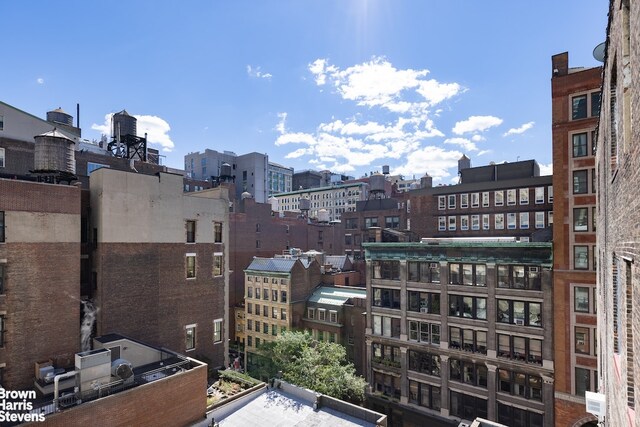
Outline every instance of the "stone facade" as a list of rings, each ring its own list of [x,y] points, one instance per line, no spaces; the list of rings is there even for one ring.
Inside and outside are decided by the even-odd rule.
[[[639,61],[640,43],[640,6],[637,1],[613,0],[610,4],[602,93],[602,110],[598,130],[597,170],[598,184],[598,296],[597,300],[600,391],[606,398],[606,424],[613,426],[640,426],[640,359],[640,272],[637,261],[640,257],[640,201],[637,196],[640,183],[640,130],[637,117],[640,107],[640,98],[638,90],[640,86]]]

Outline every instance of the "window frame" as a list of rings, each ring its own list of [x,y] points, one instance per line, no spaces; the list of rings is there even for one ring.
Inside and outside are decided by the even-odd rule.
[[[197,334],[196,332],[197,324],[190,324],[185,326],[185,351],[187,352],[195,350],[197,346]],[[191,348],[190,346],[191,343]]]
[[[573,232],[579,232],[577,233],[585,232],[589,232],[589,207],[573,207],[573,215],[572,219],[573,227]]]
[[[221,318],[213,320],[213,343],[216,344],[221,343],[223,340],[223,319]]]
[[[588,194],[588,169],[581,169],[577,170],[574,170],[572,174],[573,190],[573,195],[580,194]]]
[[[186,277],[188,280],[191,279],[196,279],[197,273],[197,267],[196,254],[194,253],[187,253],[185,256],[185,261]]]
[[[185,222],[186,234],[186,243],[196,243],[196,221],[194,220],[186,220]]]
[[[585,132],[579,132],[571,134],[572,148],[572,157],[575,158],[587,157],[589,155],[588,144],[588,134],[585,130]]]
[[[213,277],[219,277],[224,275],[224,258],[223,253],[219,252],[214,252],[213,256],[212,273]]]
[[[214,233],[214,243],[222,243],[223,241],[223,224],[220,222],[215,222],[213,223]]]

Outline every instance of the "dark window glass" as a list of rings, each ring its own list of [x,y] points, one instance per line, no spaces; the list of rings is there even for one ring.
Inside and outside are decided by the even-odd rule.
[[[587,151],[587,133],[582,133],[578,134],[574,134],[572,137],[573,153],[573,157],[580,157],[587,156],[588,152]]]
[[[588,170],[579,170],[573,172],[573,194],[586,194],[588,191]]]
[[[587,117],[587,95],[579,95],[581,96],[576,96],[572,98],[572,120],[582,119]]]
[[[599,92],[593,92],[595,93],[591,93],[591,115],[592,117],[599,116],[600,112],[601,102],[601,93]]]

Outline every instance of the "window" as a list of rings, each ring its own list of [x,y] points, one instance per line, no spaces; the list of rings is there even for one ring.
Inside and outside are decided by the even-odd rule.
[[[280,292],[280,302],[282,303],[286,303],[287,301],[287,291],[283,290],[281,291]]]
[[[486,306],[487,298],[474,297],[459,295],[449,295],[449,316],[486,320],[487,311]]]
[[[4,211],[0,211],[0,243],[6,242],[5,241],[5,213]]]
[[[263,316],[265,317],[269,317],[269,306],[265,305],[262,306],[263,310]]]
[[[330,310],[329,313],[329,321],[333,323],[337,323],[337,311],[333,310]]]
[[[524,326],[533,326],[540,327],[542,326],[541,315],[541,303],[535,302],[499,299],[497,301],[497,321],[501,323],[506,323]]]
[[[519,215],[520,225],[520,229],[528,229],[529,227],[529,212],[520,212]]]
[[[268,334],[269,332],[269,324],[267,322],[263,322],[263,332],[264,334]]]
[[[407,280],[411,282],[415,282],[440,283],[440,267],[439,263],[429,262],[425,262],[407,261]]]
[[[572,97],[572,120],[582,119],[587,117],[587,94],[583,95]]]
[[[425,352],[421,352],[409,350],[409,364],[408,369],[414,371],[435,376],[440,376],[440,369],[441,365],[440,360],[440,356],[438,355]]]
[[[186,333],[186,347],[185,347],[187,351],[194,350],[196,347],[196,325],[188,325],[185,327]]]
[[[213,341],[214,343],[218,343],[222,342],[222,325],[223,319],[215,319],[213,323]]]
[[[456,195],[449,195],[448,198],[448,208],[451,209],[455,209],[456,207]]]
[[[255,312],[254,312],[256,316],[259,316],[261,313],[261,308],[260,304],[255,304]],[[256,294],[257,296],[257,293]]]
[[[400,261],[394,261],[374,260],[373,263],[373,279],[400,280]]]
[[[543,414],[532,412],[516,407],[506,405],[498,401],[497,421],[502,424],[512,426],[543,427],[544,423]]]
[[[600,112],[601,104],[601,92],[595,92],[591,93],[591,116],[594,117],[599,116]]]
[[[591,391],[591,382],[590,380],[591,374],[589,369],[582,368],[576,367],[575,370],[575,394],[584,397],[585,395],[585,391]]]
[[[358,219],[356,218],[347,218],[345,222],[345,229],[357,229],[358,225]]]
[[[463,230],[468,230],[469,228],[469,219],[468,215],[464,215],[460,217],[460,229]]]
[[[279,317],[279,309],[276,307],[272,307],[272,318],[274,319],[278,319]]]
[[[414,320],[408,321],[409,331],[409,340],[421,342],[430,344],[439,345],[440,343],[440,325],[426,322],[421,322]]]
[[[221,253],[214,253],[213,258],[213,276],[221,276],[223,273],[223,254]]]
[[[256,249],[257,249],[261,248],[261,244],[260,240],[256,240]]]
[[[528,205],[529,203],[529,189],[527,188],[522,188],[524,189],[519,189],[519,204],[522,205]]]
[[[478,215],[472,215],[471,218],[471,229],[474,230],[479,230],[480,226],[479,224],[479,220],[480,216]]]
[[[247,319],[246,323],[247,329],[248,330],[250,331],[253,330],[253,320],[251,319]]]
[[[498,349],[497,353],[498,357],[502,357],[515,360],[542,365],[542,341],[537,339],[521,337],[520,336],[510,335],[498,334]]]
[[[540,290],[541,286],[540,267],[538,266],[510,265],[498,265],[498,287],[505,288]]]
[[[507,228],[510,229],[516,229],[516,214],[514,213],[508,213],[507,216]]]
[[[373,333],[376,335],[382,335],[380,336],[399,338],[400,336],[400,319],[386,316],[373,315]]]
[[[503,369],[498,369],[498,391],[525,398],[535,400],[542,401],[542,381],[541,377]]]
[[[248,288],[247,286],[247,298],[253,298],[253,287],[249,286]]]
[[[400,289],[395,289],[377,288],[373,287],[373,306],[378,307],[388,308],[395,309],[400,309]]]
[[[573,157],[583,157],[588,155],[587,147],[587,132],[584,133],[572,134]]]
[[[486,286],[486,264],[467,264],[449,263],[449,278],[450,284],[478,286]]]
[[[500,230],[504,229],[504,214],[495,214],[494,220],[495,224],[495,228],[496,230]]]
[[[545,227],[545,212],[535,212],[535,227],[536,229],[540,229]]]
[[[490,228],[490,215],[488,214],[483,214],[482,217],[482,226],[483,230],[489,230]]]
[[[465,194],[460,194],[460,208],[468,208],[469,204],[469,196],[466,192]]]
[[[373,382],[372,386],[375,392],[382,394],[391,398],[398,400],[400,399],[401,391],[400,377],[395,376],[386,374],[380,372],[374,371],[373,374]]]
[[[214,222],[214,243],[222,243],[222,223],[218,222]]]
[[[191,278],[195,278],[196,276],[196,255],[194,254],[187,254],[186,257],[186,276],[188,279]]]
[[[189,243],[195,243],[195,237],[196,223],[195,221],[187,220],[186,223],[186,242]]]
[[[318,316],[318,320],[322,321],[326,321],[326,309],[320,308],[317,311]]]
[[[575,352],[582,354],[591,354],[590,343],[590,338],[591,330],[586,327],[580,327],[576,326],[574,334],[575,334]]]
[[[438,411],[440,411],[441,405],[441,391],[439,387],[412,380],[409,380],[409,402],[415,404]]]
[[[379,343],[372,343],[372,362],[385,365],[400,368],[401,353],[399,347],[387,345]]]
[[[438,230],[441,231],[446,231],[447,227],[446,218],[445,216],[439,216],[438,219]]]
[[[438,209],[441,210],[445,210],[446,208],[446,196],[438,196]]]
[[[378,225],[378,218],[376,217],[368,217],[370,218],[365,218],[365,227],[368,228],[373,227],[377,227]]]
[[[395,216],[391,217],[385,217],[385,227],[388,228],[395,229],[399,228],[399,218],[398,216]]]
[[[449,359],[450,371],[450,380],[461,382],[475,386],[487,388],[487,373],[488,375],[487,367],[483,365],[456,359]]]
[[[449,347],[453,349],[458,349],[466,351],[479,353],[483,354],[487,353],[487,331],[477,331],[473,329],[465,329],[457,327],[449,327]]]
[[[284,308],[283,307],[280,311],[280,320],[287,320],[287,310]]]
[[[589,268],[589,251],[588,246],[574,246],[574,269],[581,269],[585,270]]]
[[[312,320],[315,319],[315,308],[308,308],[307,311],[307,318]]]
[[[494,205],[497,206],[503,206],[504,204],[504,192],[502,191],[495,191],[494,194]]]
[[[576,232],[588,231],[588,208],[584,207],[585,208],[573,208],[573,230]]]
[[[551,225],[553,224],[553,211],[549,211],[548,214],[548,224]]]
[[[488,415],[487,409],[488,405],[486,399],[464,394],[454,391],[450,391],[450,414],[454,416],[469,420],[472,420],[479,417],[482,418],[488,418],[487,413]]]
[[[479,205],[480,193],[472,193],[471,196],[471,207],[477,208]]]
[[[407,310],[416,312],[438,314],[440,313],[440,293],[433,293],[413,291],[407,291],[408,303]],[[375,296],[377,288],[374,288],[374,306],[376,302]],[[397,308],[400,308],[400,302],[398,299]],[[399,297],[399,290],[398,295]]]
[[[456,217],[454,216],[449,216],[448,219],[448,230],[451,231],[455,231],[456,229]]]
[[[483,192],[482,195],[482,206],[485,207],[489,207],[489,192]]]
[[[553,186],[548,186],[547,189],[548,199],[548,203],[553,203]]]
[[[535,204],[543,204],[545,200],[544,189],[544,187],[536,187],[535,190]]]
[[[4,128],[4,118],[1,114],[0,116],[0,130],[1,132]]]
[[[588,193],[588,170],[579,170],[573,172],[573,194],[584,194]]]
[[[268,301],[269,299],[269,289],[265,287],[262,291],[262,299]]]
[[[509,206],[516,205],[516,190],[514,189],[509,189],[511,190],[507,190],[507,205]]]

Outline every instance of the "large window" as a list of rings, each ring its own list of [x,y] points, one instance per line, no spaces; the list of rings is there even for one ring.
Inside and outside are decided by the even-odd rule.
[[[487,332],[471,329],[466,329],[453,326],[449,328],[449,348],[457,349],[477,353],[486,354],[487,350]]]
[[[440,376],[440,368],[441,364],[439,355],[425,352],[420,352],[412,350],[409,350],[409,364],[408,369],[414,371],[435,376]]]
[[[505,288],[540,290],[541,286],[540,267],[538,266],[510,265],[497,265],[498,275],[498,287]]]
[[[573,172],[573,194],[586,194],[588,191],[588,170],[578,170]]]
[[[518,361],[542,365],[542,341],[538,339],[529,338],[512,335],[498,334],[498,349],[497,353],[498,357],[506,358]]]
[[[373,375],[373,387],[376,392],[395,399],[400,399],[401,393],[401,381],[399,376],[385,374],[374,370]]]
[[[373,263],[373,279],[399,280],[400,276],[400,265],[399,261],[383,260],[374,260]]]
[[[486,298],[457,295],[449,295],[449,316],[486,320],[487,313],[486,304],[487,300]]]
[[[222,333],[223,335],[222,329],[222,325],[223,319],[215,319],[213,323],[213,342],[216,343],[222,342]]]
[[[347,218],[345,224],[345,229],[357,229],[358,225],[358,218]]]
[[[573,230],[577,232],[588,231],[588,212],[589,208],[585,207],[580,208],[573,208]]]
[[[542,401],[542,382],[541,377],[502,369],[498,369],[498,391],[525,398]]]
[[[450,284],[478,286],[486,286],[486,264],[465,264],[451,263],[449,266],[449,280]]]
[[[410,261],[407,263],[408,275],[407,280],[413,282],[417,282],[440,283],[440,265],[436,262],[422,262]]]
[[[400,289],[373,288],[373,305],[376,307],[380,307],[396,309],[400,309]]]
[[[435,386],[419,382],[413,380],[409,380],[409,401],[410,403],[429,408],[434,410],[439,411],[441,407],[441,394],[440,387]]]
[[[185,328],[186,332],[186,336],[185,347],[187,351],[192,350],[196,348],[196,325],[187,325]]]
[[[532,412],[516,407],[506,405],[498,401],[498,406],[497,421],[505,425],[511,426],[534,427],[543,427],[543,414]]]
[[[477,365],[471,362],[455,359],[449,359],[450,369],[450,380],[464,383],[480,387],[487,388],[487,367],[481,363]]]
[[[583,133],[575,134],[572,137],[573,157],[582,157],[587,156],[588,152],[587,147],[587,132]]]
[[[454,416],[469,420],[472,420],[478,417],[488,419],[487,412],[488,403],[486,399],[464,394],[454,391],[450,391],[450,414]]]
[[[397,216],[393,216],[391,217],[385,217],[385,227],[387,228],[396,229],[400,227],[399,221],[399,217]]]
[[[378,218],[376,217],[367,217],[369,218],[365,218],[365,228],[377,227],[378,225]]]
[[[373,315],[373,333],[376,335],[399,338],[400,334],[400,319],[392,317],[376,315]]]
[[[408,301],[408,310],[411,311],[425,313],[440,314],[440,293],[435,293],[412,291],[407,291]],[[374,306],[376,301],[375,296],[375,291],[380,288],[374,288]],[[400,308],[398,299],[398,307],[390,307],[393,308]],[[399,290],[398,292],[398,296],[399,298]]]
[[[400,348],[396,346],[392,346],[379,343],[372,343],[372,362],[398,368],[400,367],[401,359],[401,355]]]
[[[535,302],[499,299],[497,301],[497,321],[501,323],[506,323],[527,326],[531,326],[542,327],[541,315],[541,303]]]
[[[432,323],[410,320],[408,321],[409,333],[409,340],[414,341],[437,345],[439,345],[440,341],[440,325]]]

